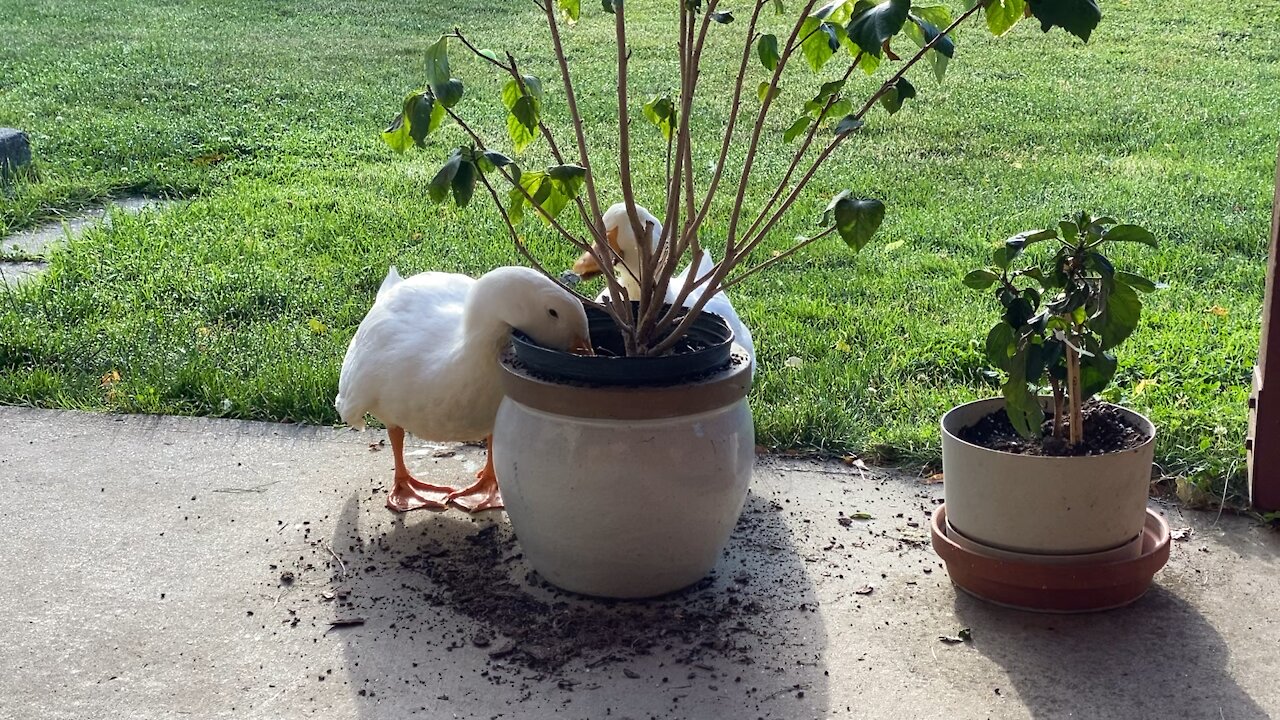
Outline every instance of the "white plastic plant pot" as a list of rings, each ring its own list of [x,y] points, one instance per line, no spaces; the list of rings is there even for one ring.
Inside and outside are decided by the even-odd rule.
[[[727,369],[685,384],[654,387],[603,387],[553,382],[531,374],[508,356],[503,359],[505,397],[494,427],[493,459],[506,510],[527,562],[546,580],[561,588],[588,595],[619,598],[652,597],[684,588],[703,578],[716,564],[742,511],[754,462],[754,425],[746,397],[751,385],[751,362],[735,347],[735,362]]]
[[[1118,408],[1148,439],[1136,448],[1094,456],[1057,457],[1022,455],[981,447],[959,439],[958,434],[984,417],[1005,407],[1003,397],[971,402],[953,409],[941,419],[945,502],[948,524],[968,539],[990,547],[1018,553],[1073,555],[1104,552],[1132,544],[1144,526],[1154,450],[1155,428],[1146,417],[1123,408]]]

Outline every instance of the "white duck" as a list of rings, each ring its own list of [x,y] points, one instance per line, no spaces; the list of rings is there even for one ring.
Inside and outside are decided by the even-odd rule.
[[[368,413],[387,425],[395,462],[394,488],[387,498],[387,508],[401,512],[425,507],[442,508],[452,501],[472,512],[502,507],[490,453],[474,484],[462,490],[420,482],[406,468],[403,453],[405,431],[431,441],[465,441],[485,437],[491,447],[493,425],[501,398],[499,356],[513,328],[521,330],[539,344],[556,349],[591,352],[587,322],[582,303],[548,278],[527,267],[502,267],[475,279],[460,274],[426,272],[403,279],[392,266],[371,308],[352,339],[343,362],[335,404],[344,422],[361,429]]]
[[[615,254],[615,262],[621,266],[616,273],[629,298],[638,298],[640,268],[642,255],[623,203],[616,203],[603,214],[606,237]],[[726,294],[719,290],[703,308],[724,318],[734,333],[735,341],[745,349],[754,361],[754,345],[751,333],[739,317]],[[706,276],[715,265],[714,259],[705,251],[698,263],[689,265],[669,283],[665,298],[666,303],[674,302],[681,288]],[[646,228],[651,252],[656,252],[663,227],[661,222],[642,206],[636,206],[638,220]],[[596,259],[589,253],[585,253],[573,264],[573,272],[585,279],[595,276],[602,271]],[[684,303],[684,307],[691,307],[705,295],[706,284],[691,290]],[[600,299],[607,296],[607,290],[601,293]]]

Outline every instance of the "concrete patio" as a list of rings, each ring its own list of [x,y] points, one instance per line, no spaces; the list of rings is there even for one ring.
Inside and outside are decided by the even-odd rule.
[[[0,634],[0,716],[8,718],[592,718],[1177,718],[1252,719],[1280,715],[1280,534],[1239,517],[1157,506],[1183,534],[1151,592],[1131,608],[1089,616],[1041,616],[988,606],[956,592],[928,543],[927,518],[943,489],[914,477],[799,459],[761,457],[745,515],[712,579],[678,596],[640,603],[607,603],[562,595],[530,574],[500,512],[473,519],[455,511],[394,517],[381,506],[392,460],[380,433],[200,419],[136,417],[0,408],[0,520],[10,538],[0,596],[6,614]],[[417,445],[410,463],[423,479],[457,485],[467,482],[481,460],[477,447]],[[972,641],[944,642],[967,627]]]

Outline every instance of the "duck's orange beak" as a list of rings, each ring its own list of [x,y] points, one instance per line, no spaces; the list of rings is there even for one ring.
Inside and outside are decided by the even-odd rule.
[[[575,338],[571,344],[570,351],[575,354],[593,356],[594,354],[594,347],[589,338],[580,336]]]
[[[583,279],[588,279],[602,273],[603,269],[591,253],[587,252],[582,254],[574,263],[572,270]],[[617,242],[618,227],[607,229],[606,236],[608,242],[614,253],[614,258],[621,257],[621,250]]]

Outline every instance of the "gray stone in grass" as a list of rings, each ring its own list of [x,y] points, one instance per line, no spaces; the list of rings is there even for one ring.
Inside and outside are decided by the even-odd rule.
[[[29,139],[25,132],[11,128],[0,128],[0,176],[7,177],[15,171],[23,167],[31,162],[32,157]]]

